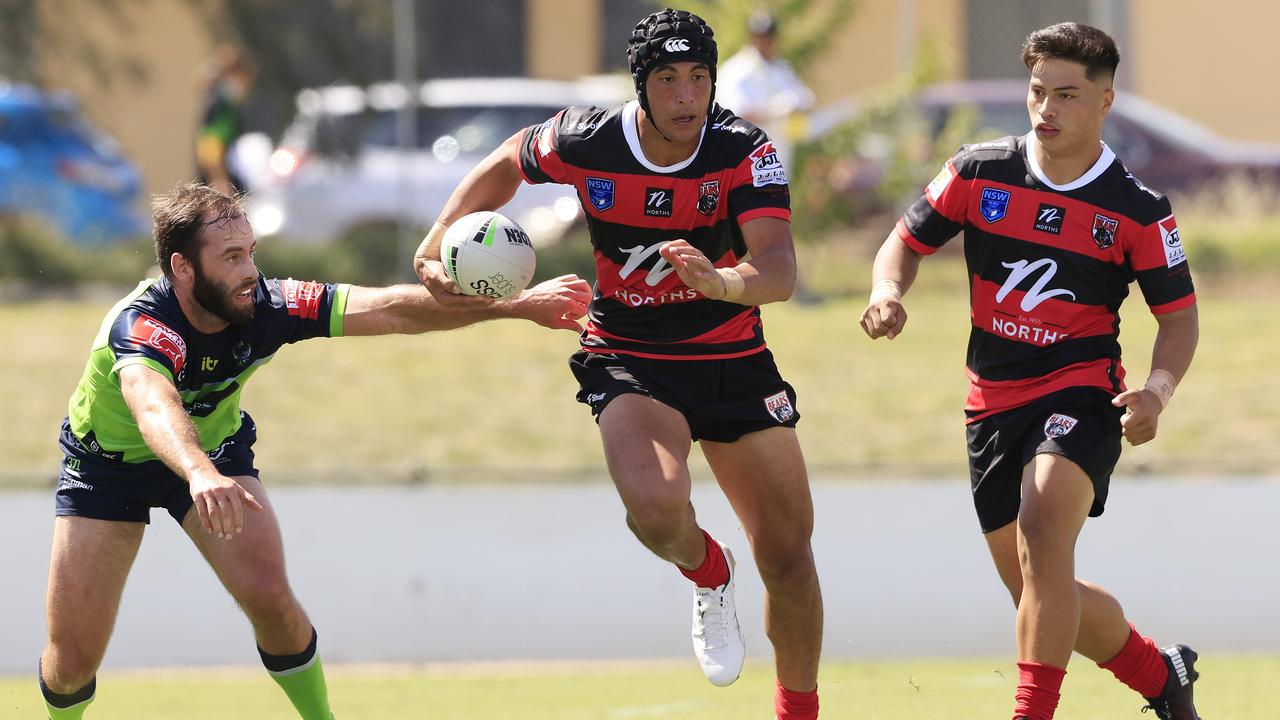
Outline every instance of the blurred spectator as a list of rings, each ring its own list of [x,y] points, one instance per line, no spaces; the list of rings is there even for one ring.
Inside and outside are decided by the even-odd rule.
[[[248,57],[241,49],[231,46],[222,46],[207,63],[203,74],[203,104],[200,125],[197,132],[195,152],[199,180],[230,196],[245,191],[246,186],[231,156],[231,149],[243,132],[241,110],[252,88],[256,73]]]
[[[785,168],[791,169],[793,143],[803,134],[804,114],[814,105],[814,95],[798,76],[787,61],[778,55],[778,22],[775,16],[766,11],[758,11],[750,16],[748,23],[751,42],[719,66],[716,93],[719,103],[764,130],[772,139]]]

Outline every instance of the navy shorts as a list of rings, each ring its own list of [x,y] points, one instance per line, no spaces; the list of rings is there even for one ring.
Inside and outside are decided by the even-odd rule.
[[[608,354],[579,351],[570,358],[570,367],[579,383],[578,401],[588,405],[597,419],[607,404],[621,394],[634,393],[650,397],[680,412],[688,421],[692,439],[727,443],[736,441],[746,434],[774,427],[795,427],[800,418],[795,391],[780,375],[771,353],[767,349],[744,357],[720,360],[665,360],[644,358],[622,354]]]
[[[82,444],[71,431],[68,421],[64,417],[59,443],[64,456],[56,492],[56,515],[85,517],[103,520],[149,523],[151,507],[163,507],[180,524],[193,504],[188,485],[161,461],[153,460],[140,463],[127,463],[107,456]],[[216,468],[226,476],[258,476],[252,446],[256,439],[256,426],[248,414],[241,410],[241,428],[208,454]]]
[[[1125,409],[1111,406],[1113,394],[1099,388],[1075,387],[1056,392],[1022,406],[986,417],[967,425],[969,463],[973,496],[982,531],[987,534],[1016,520],[1020,505],[1023,468],[1037,455],[1046,453],[1064,456],[1079,466],[1091,480],[1095,496],[1088,516],[1095,517],[1104,512],[1111,474],[1120,456],[1122,431],[1120,421]]]

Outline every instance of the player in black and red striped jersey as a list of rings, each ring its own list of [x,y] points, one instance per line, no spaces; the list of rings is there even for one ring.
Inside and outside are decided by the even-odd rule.
[[[609,468],[627,510],[627,523],[646,548],[677,566],[695,585],[693,647],[704,672],[715,685],[727,685],[739,677],[745,650],[733,603],[733,559],[729,551],[698,526],[691,503],[687,458],[693,440],[701,441],[703,452],[750,538],[768,596],[766,621],[777,659],[776,710],[782,720],[806,720],[817,716],[816,683],[822,624],[821,598],[810,546],[813,510],[804,464],[794,429],[798,418],[794,389],[781,378],[763,338],[759,304],[786,300],[794,289],[795,267],[786,172],[766,134],[713,102],[717,52],[712,30],[696,15],[667,9],[644,18],[633,32],[628,53],[639,99],[611,109],[570,107],[544,123],[516,134],[473,170],[454,193],[414,260],[420,278],[444,302],[486,302],[453,297],[439,263],[439,240],[450,223],[468,212],[497,209],[510,199],[521,182],[573,184],[583,205],[595,253],[597,276],[581,348],[569,362],[581,388],[578,397],[597,416]]]
[[[1129,624],[1118,601],[1105,589],[1074,577],[1074,545],[1086,517],[1102,514],[1122,435],[1135,445],[1154,438],[1158,418],[1191,362],[1197,339],[1197,314],[1191,276],[1168,199],[1137,182],[1101,139],[1101,128],[1114,96],[1112,83],[1119,56],[1113,40],[1097,28],[1066,22],[1030,34],[1021,53],[1030,75],[1027,103],[1033,132],[960,148],[905,214],[876,256],[871,299],[860,321],[871,338],[899,335],[907,318],[901,299],[915,278],[919,262],[963,229],[970,288],[972,325],[966,362],[970,385],[966,409],[972,490],[979,520],[998,571],[1018,607],[1016,629],[1020,675],[1014,716],[1038,720],[1052,718],[1068,660],[1074,648],[1144,696],[1163,720],[1197,720],[1192,698],[1195,653],[1181,644],[1160,650]],[[1135,279],[1159,325],[1149,378],[1144,388],[1124,389],[1117,312]]]

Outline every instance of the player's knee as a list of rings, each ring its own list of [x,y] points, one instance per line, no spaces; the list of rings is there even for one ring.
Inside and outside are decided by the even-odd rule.
[[[95,677],[101,658],[100,654],[73,645],[57,647],[46,653],[41,662],[41,671],[46,687],[53,692],[62,695],[71,694],[85,687]]]
[[[807,587],[816,577],[816,569],[809,543],[806,538],[803,542],[789,542],[771,543],[757,542],[755,546],[756,564],[765,585],[770,588],[794,588]]]
[[[243,591],[237,600],[248,615],[257,622],[265,622],[274,624],[284,622],[296,612],[298,604],[285,577],[281,574],[276,577],[267,577],[258,579],[249,587]]]
[[[653,502],[628,510],[627,523],[631,530],[646,544],[662,546],[675,542],[680,538],[688,523],[687,512],[687,502],[678,505]]]
[[[1018,528],[1023,540],[1022,545],[1023,551],[1018,554],[1024,566],[1029,558],[1033,560],[1038,556],[1043,557],[1069,551],[1074,545],[1074,533],[1070,531],[1054,513],[1042,511],[1035,508],[1024,507],[1018,518]]]

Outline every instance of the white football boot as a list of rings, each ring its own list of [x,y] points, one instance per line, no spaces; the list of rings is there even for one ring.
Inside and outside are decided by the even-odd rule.
[[[692,638],[695,655],[706,677],[713,685],[721,687],[731,685],[740,675],[745,657],[745,642],[737,619],[734,595],[735,562],[729,548],[721,544],[729,571],[729,578],[725,584],[713,589],[695,587],[695,599],[692,616]]]

